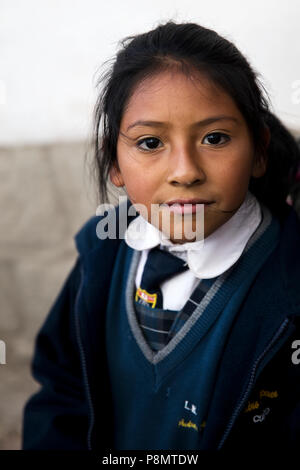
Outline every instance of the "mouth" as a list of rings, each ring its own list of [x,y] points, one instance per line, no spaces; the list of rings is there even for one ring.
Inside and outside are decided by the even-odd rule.
[[[201,210],[201,206],[199,205],[204,205],[204,210],[211,204],[215,201],[204,200],[204,199],[193,198],[191,199],[176,199],[165,202],[162,206],[167,206],[171,212],[177,213],[180,214],[190,213],[192,214],[200,211]]]

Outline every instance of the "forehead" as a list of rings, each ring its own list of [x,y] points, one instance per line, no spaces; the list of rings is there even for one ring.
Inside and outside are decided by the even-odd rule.
[[[126,124],[136,118],[141,119],[159,118],[166,121],[191,116],[207,117],[209,115],[229,113],[242,120],[242,117],[234,101],[222,88],[218,86],[203,74],[197,73],[187,76],[179,71],[165,71],[145,79],[136,86],[128,102],[122,118],[122,123]]]

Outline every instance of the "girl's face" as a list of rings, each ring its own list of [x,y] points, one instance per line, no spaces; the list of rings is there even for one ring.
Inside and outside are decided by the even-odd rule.
[[[205,204],[203,233],[205,238],[232,217],[244,200],[248,189],[250,176],[259,177],[265,173],[265,162],[254,163],[254,152],[252,140],[247,124],[231,97],[199,74],[190,79],[181,73],[165,71],[140,83],[134,92],[122,117],[117,145],[117,164],[110,171],[111,182],[119,187],[124,186],[133,205],[142,204],[147,208],[147,219],[165,233],[165,225],[161,225],[164,211],[169,211],[169,230],[168,237],[175,243],[190,242],[198,238],[187,238],[185,227],[188,222],[193,231],[197,231],[196,220],[196,213],[173,213],[168,206],[157,206],[176,200],[190,201],[205,200],[211,203]],[[154,217],[154,209],[159,215],[158,219]]]

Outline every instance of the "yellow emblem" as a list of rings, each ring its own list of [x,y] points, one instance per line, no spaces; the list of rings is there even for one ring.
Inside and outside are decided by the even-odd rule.
[[[151,294],[144,289],[142,289],[139,287],[136,291],[135,299],[137,302],[138,298],[139,298],[146,302],[146,303],[150,304],[152,308],[154,308],[157,302],[157,294]]]

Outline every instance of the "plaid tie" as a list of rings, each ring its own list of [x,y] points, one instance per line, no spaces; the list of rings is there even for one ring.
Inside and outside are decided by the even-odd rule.
[[[135,300],[139,303],[155,308],[163,308],[162,295],[160,284],[165,280],[189,268],[188,267],[184,260],[181,259],[167,251],[162,250],[157,246],[149,251],[142,277],[140,286],[136,290]]]

